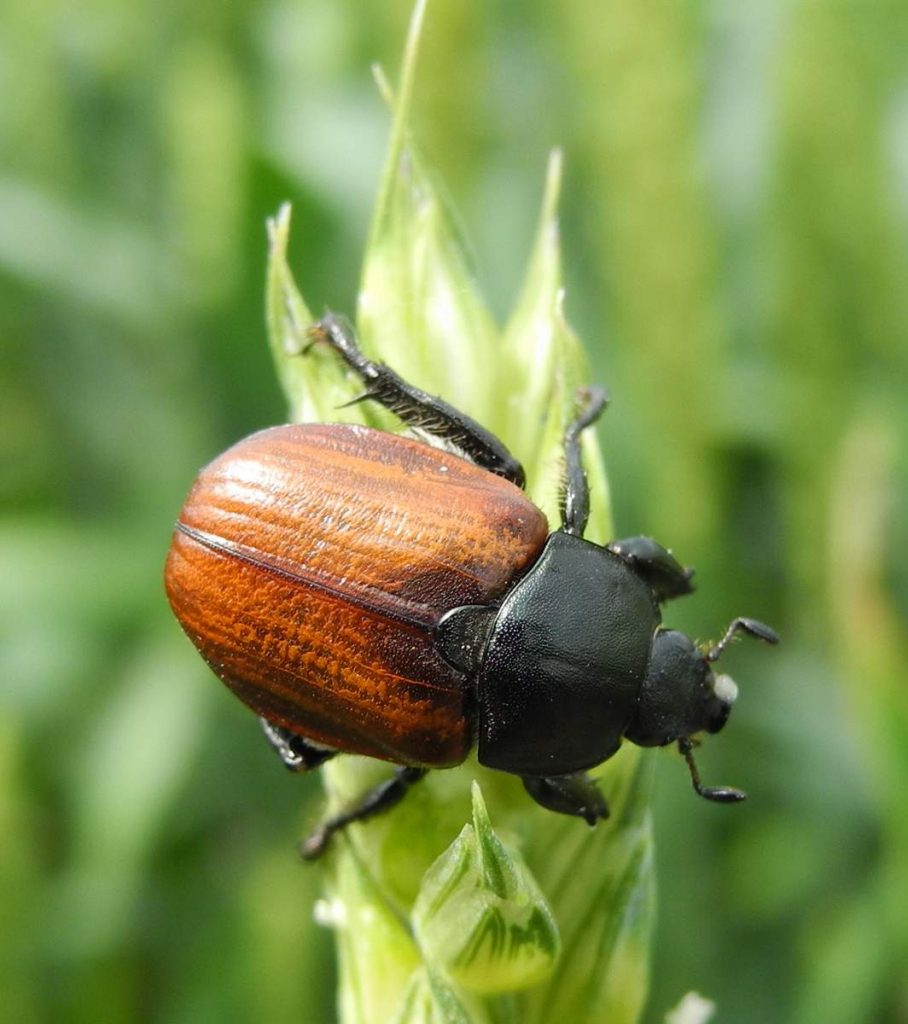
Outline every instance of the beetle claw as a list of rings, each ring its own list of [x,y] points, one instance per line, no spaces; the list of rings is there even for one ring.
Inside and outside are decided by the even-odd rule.
[[[298,848],[299,854],[302,859],[308,861],[313,861],[320,858],[326,850],[333,831],[322,826],[304,840],[298,844]]]
[[[700,796],[711,801],[722,803],[734,803],[743,801],[747,798],[747,794],[740,790],[732,787],[701,787],[697,791]]]

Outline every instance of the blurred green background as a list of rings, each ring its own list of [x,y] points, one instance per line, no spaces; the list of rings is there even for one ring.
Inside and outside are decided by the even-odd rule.
[[[425,152],[442,173],[474,246],[477,273],[498,316],[506,315],[532,235],[548,149],[560,144],[567,158],[563,222],[569,313],[614,401],[601,427],[620,534],[652,532],[698,569],[699,595],[668,610],[671,624],[712,637],[738,612],[766,619],[785,636],[777,652],[743,644],[726,662],[743,687],[732,725],[700,755],[706,781],[743,786],[752,799],[732,810],[695,800],[678,758],[660,753],[655,810],[660,906],[649,1022],[693,987],[718,1001],[721,1022],[908,1022],[908,462],[908,5],[892,0],[488,2],[431,0],[417,85],[416,121]],[[5,1021],[331,1021],[333,976],[330,936],[311,922],[319,872],[296,864],[293,843],[315,812],[319,782],[281,772],[248,713],[214,681],[170,617],[159,578],[172,522],[196,469],[232,440],[285,416],[267,351],[263,322],[264,222],[284,198],[294,202],[293,267],[314,308],[354,309],[358,270],[390,121],[368,73],[371,60],[397,71],[410,2],[267,0],[173,4],[9,0],[0,41],[0,495],[0,1018]]]

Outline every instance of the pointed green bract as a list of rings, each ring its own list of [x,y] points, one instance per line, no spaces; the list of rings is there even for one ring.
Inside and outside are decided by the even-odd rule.
[[[326,859],[327,916],[337,929],[340,964],[340,1013],[344,1024],[448,1024],[545,1024],[553,1020],[630,1024],[639,1018],[647,987],[647,954],[653,917],[651,833],[647,812],[652,761],[635,748],[623,751],[599,771],[613,814],[592,831],[580,821],[545,812],[531,801],[516,779],[475,766],[430,774],[391,812],[337,834]],[[497,433],[525,463],[529,494],[557,527],[565,429],[579,409],[578,389],[589,383],[583,350],[565,318],[557,210],[561,181],[561,156],[550,159],[538,228],[516,307],[503,332],[495,326],[471,275],[454,217],[408,131],[422,4],[415,11],[397,97],[380,81],[394,113],[390,148],[364,261],[356,324],[363,349],[430,393],[440,394]],[[368,402],[341,409],[362,388],[320,345],[307,350],[311,314],[286,264],[289,211],[285,206],[269,226],[268,322],[271,347],[294,420],[342,420],[402,431],[400,421]],[[349,805],[393,770],[385,764],[349,755],[329,762],[323,770],[330,814]],[[591,492],[591,514],[587,538],[602,542],[611,536],[607,486],[594,431],[582,438]],[[468,822],[470,776],[482,778],[483,794],[474,789],[472,822]]]
[[[328,421],[341,419],[345,422],[365,422],[358,407],[339,408],[350,396],[350,388],[343,369],[333,353],[321,351],[318,346],[306,351],[310,341],[306,332],[315,319],[297,287],[287,262],[291,212],[289,204],[284,204],[275,217],[268,221],[269,258],[266,285],[266,319],[270,347],[280,382],[289,403],[290,419],[294,422]]]
[[[497,408],[498,367],[495,353],[497,330],[471,275],[455,225],[454,216],[409,136],[408,121],[422,8],[419,4],[414,17],[407,48],[400,91],[396,101],[382,75],[378,81],[395,112],[390,148],[366,252],[358,301],[357,320],[366,347],[378,353],[406,378],[419,380],[423,387],[434,392],[444,391],[447,398],[495,430],[499,427]]]
[[[559,229],[557,210],[562,178],[562,155],[556,150],[549,159],[545,191],[536,236],[517,304],[509,320],[501,344],[501,358],[510,387],[508,396],[501,400],[508,419],[501,429],[526,467],[530,492],[552,521],[556,523],[562,476],[562,444],[565,428],[577,411],[576,391],[590,381],[583,349],[565,317]],[[585,465],[591,490],[591,515],[586,538],[603,543],[611,536],[608,494],[602,460],[594,432],[587,431],[583,439]]]
[[[420,969],[413,974],[399,1009],[390,1024],[488,1024],[492,1023],[479,1004],[474,1000],[468,1009],[452,988],[437,973],[427,969]]]
[[[559,931],[540,889],[519,854],[508,850],[493,831],[479,786],[473,782],[473,821],[426,873],[412,915],[417,940],[425,959],[467,990],[486,993],[515,991],[545,979],[554,969],[560,950]]]

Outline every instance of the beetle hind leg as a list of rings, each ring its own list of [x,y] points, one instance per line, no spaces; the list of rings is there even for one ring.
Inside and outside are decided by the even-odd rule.
[[[592,827],[597,821],[609,817],[609,811],[607,803],[595,782],[584,772],[566,775],[547,777],[526,776],[522,778],[525,789],[536,802],[547,809],[560,813],[581,817]]]
[[[300,855],[307,860],[315,860],[325,852],[333,835],[353,822],[362,821],[388,810],[400,802],[412,786],[426,776],[427,769],[402,766],[396,769],[394,776],[378,784],[364,794],[359,803],[348,810],[326,820],[300,845]]]
[[[523,487],[525,482],[525,474],[522,466],[497,437],[474,420],[440,398],[430,395],[407,382],[388,366],[368,359],[360,349],[351,325],[342,317],[330,312],[309,329],[313,343],[323,342],[330,345],[359,377],[366,388],[364,394],[354,401],[372,399],[396,415],[409,426],[447,442],[478,465]]]

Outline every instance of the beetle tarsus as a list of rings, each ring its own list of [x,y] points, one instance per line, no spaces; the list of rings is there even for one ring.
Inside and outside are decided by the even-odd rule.
[[[320,827],[308,837],[300,843],[298,848],[300,857],[304,860],[313,861],[320,858],[325,851],[333,831],[324,827]]]
[[[425,777],[428,769],[402,766],[396,769],[394,776],[378,784],[364,794],[359,803],[347,811],[326,820],[298,847],[302,858],[308,860],[317,859],[325,852],[333,835],[352,823],[366,820],[391,808],[400,802],[412,786]]]
[[[713,802],[726,803],[735,803],[743,801],[747,798],[747,793],[733,787],[702,787],[697,793],[702,797]]]
[[[736,803],[746,799],[747,794],[740,790],[732,787],[708,787],[702,785],[698,768],[693,757],[693,749],[696,743],[689,737],[683,737],[678,740],[678,748],[685,760],[690,774],[692,785],[696,793],[703,798],[714,802],[725,803]]]
[[[589,517],[589,486],[583,466],[580,439],[582,433],[596,421],[605,409],[609,400],[606,391],[600,387],[579,388],[577,398],[581,405],[580,411],[567,428],[564,439],[565,465],[565,480],[560,503],[562,529],[569,534],[582,537]]]
[[[354,399],[354,403],[367,398],[377,402],[400,418],[407,425],[449,443],[478,465],[522,487],[525,483],[525,474],[522,466],[498,438],[471,418],[440,398],[433,396],[410,384],[389,367],[371,360],[359,349],[352,325],[344,318],[330,312],[310,328],[312,343],[323,342],[332,346],[367,387],[365,394]]]

